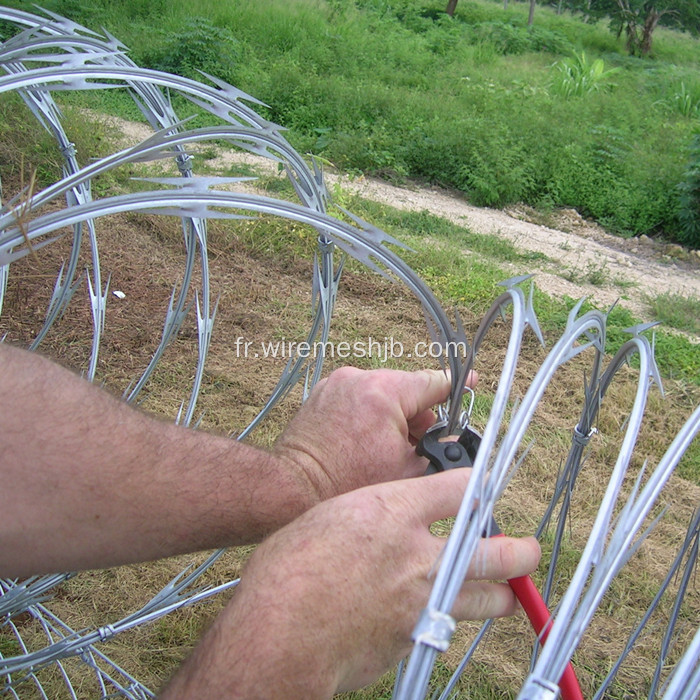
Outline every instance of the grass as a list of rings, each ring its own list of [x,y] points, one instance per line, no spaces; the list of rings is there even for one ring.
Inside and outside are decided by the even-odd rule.
[[[673,328],[700,336],[700,301],[697,297],[674,293],[663,293],[647,300],[652,317]]]
[[[587,264],[584,270],[574,267],[568,267],[562,272],[562,277],[573,283],[587,283],[597,287],[602,287],[607,285],[610,281],[610,276],[606,264],[600,265],[592,262]]]

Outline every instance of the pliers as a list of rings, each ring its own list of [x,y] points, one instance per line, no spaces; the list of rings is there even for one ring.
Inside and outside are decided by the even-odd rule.
[[[431,474],[459,467],[473,467],[481,441],[481,435],[465,421],[464,426],[458,435],[450,434],[448,421],[440,421],[427,430],[416,446],[416,454],[427,457],[430,463],[425,474]],[[552,623],[551,614],[529,575],[508,579],[508,583],[525,611],[536,634],[541,643],[545,642]],[[559,682],[563,700],[583,700],[583,695],[572,665],[569,662]],[[493,517],[483,537],[504,536]]]
[[[418,455],[427,457],[431,461],[425,474],[430,474],[458,467],[472,467],[481,441],[481,435],[467,424],[459,435],[450,436],[448,430],[448,422],[444,420],[437,423],[429,428],[417,444],[416,451]]]

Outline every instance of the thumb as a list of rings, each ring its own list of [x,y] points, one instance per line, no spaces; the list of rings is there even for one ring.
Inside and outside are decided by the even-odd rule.
[[[473,470],[466,468],[450,470],[427,476],[401,481],[405,499],[416,505],[416,512],[421,521],[427,526],[438,520],[448,518],[456,515],[461,505],[465,491]]]

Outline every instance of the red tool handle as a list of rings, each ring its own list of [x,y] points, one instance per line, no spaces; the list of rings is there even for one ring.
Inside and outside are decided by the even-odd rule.
[[[552,624],[551,616],[537,588],[530,577],[526,575],[508,580],[509,585],[520,602],[528,617],[535,632],[544,645]],[[569,662],[559,682],[562,700],[583,700],[583,695],[575,673],[572,664]]]
[[[529,575],[508,579],[510,586],[525,611],[534,630],[543,644],[545,643],[552,624],[551,615],[537,588]],[[583,700],[583,695],[572,665],[569,662],[559,682],[562,700]],[[492,536],[505,536],[498,529]]]

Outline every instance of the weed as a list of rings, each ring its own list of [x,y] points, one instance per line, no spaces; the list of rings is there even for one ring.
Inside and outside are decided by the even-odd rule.
[[[609,280],[609,273],[606,265],[601,266],[595,263],[591,262],[586,265],[585,271],[575,267],[566,267],[560,275],[565,279],[575,284],[587,283],[597,287],[605,286]]]
[[[673,328],[695,334],[700,335],[700,301],[697,297],[667,292],[652,298],[646,298],[651,313],[654,318]]]
[[[679,238],[683,243],[700,249],[700,134],[695,134],[690,149],[690,156],[682,182],[678,186],[678,194],[680,229]]]
[[[583,50],[579,53],[574,53],[573,57],[559,61],[552,66],[557,73],[552,81],[551,86],[555,94],[568,98],[585,96],[603,89],[610,89],[613,85],[610,77],[619,71],[618,67],[606,69],[604,60],[600,58],[591,61]]]
[[[700,111],[700,96],[697,90],[689,89],[683,80],[677,90],[670,97],[670,102],[673,108],[681,115],[687,117],[695,117]]]
[[[586,268],[585,279],[586,281],[594,286],[599,287],[603,286],[609,282],[609,272],[606,265],[599,265],[595,263],[589,263]]]
[[[621,276],[617,276],[611,281],[615,286],[622,290],[630,289],[639,285],[632,280]]]
[[[200,77],[198,71],[212,72],[227,80],[235,81],[234,69],[240,59],[239,45],[230,29],[214,25],[208,18],[192,17],[179,32],[167,36],[165,42],[144,53],[143,58],[144,65],[163,71],[195,78]]]
[[[581,282],[582,278],[581,271],[574,267],[567,267],[560,273],[562,278],[570,282],[577,284]]]

